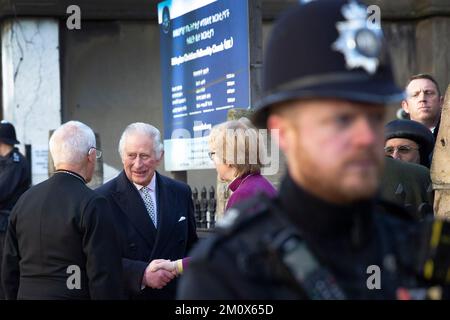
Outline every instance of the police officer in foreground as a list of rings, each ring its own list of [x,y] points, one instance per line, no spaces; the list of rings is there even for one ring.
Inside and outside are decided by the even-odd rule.
[[[366,7],[354,1],[345,0],[325,1],[317,0],[293,8],[275,24],[267,49],[263,74],[264,96],[256,111],[255,121],[258,125],[279,130],[279,144],[287,159],[288,173],[281,185],[278,198],[271,200],[261,197],[230,211],[215,235],[201,243],[191,253],[192,259],[180,282],[178,299],[392,299],[425,298],[427,292],[418,276],[423,260],[432,261],[433,255],[420,255],[423,236],[417,230],[432,230],[432,225],[422,229],[402,208],[375,199],[383,164],[383,122],[386,104],[402,100],[403,93],[395,84],[380,29],[375,26],[370,28],[366,25]],[[434,280],[437,270],[431,265],[427,271],[427,279]]]
[[[14,145],[21,143],[17,140],[14,126],[10,123],[3,120],[0,123],[0,275],[1,273],[1,259],[3,252],[4,237],[6,231],[10,212],[19,198],[29,187],[31,183],[31,177],[29,167],[27,161]],[[4,292],[0,283],[0,299],[4,299]]]

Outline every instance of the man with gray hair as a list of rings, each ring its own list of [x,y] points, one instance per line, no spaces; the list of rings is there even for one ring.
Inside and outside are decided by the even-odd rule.
[[[85,185],[93,176],[96,160],[102,154],[96,147],[95,135],[89,127],[79,121],[69,121],[58,128],[52,135],[49,142],[50,151],[56,168],[55,174],[47,180],[31,188],[21,197],[12,211],[6,236],[3,260],[2,280],[7,299],[119,299],[123,297],[121,260],[107,201]]]
[[[101,187],[97,190],[109,200],[122,247],[123,254],[122,259],[127,297],[134,299],[175,299],[176,281],[172,281],[175,275],[169,271],[163,270],[151,271],[150,262],[155,259],[166,259],[175,260],[185,257],[197,239],[196,228],[191,191],[188,185],[159,174],[156,169],[163,157],[163,147],[159,130],[149,124],[137,122],[129,125],[122,134],[119,144],[119,153],[121,157],[124,169],[118,176]]]

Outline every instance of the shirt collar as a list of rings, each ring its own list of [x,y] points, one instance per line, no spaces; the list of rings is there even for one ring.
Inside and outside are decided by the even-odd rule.
[[[143,186],[135,183],[133,181],[133,183],[139,192],[143,187],[146,187],[150,189],[150,191],[155,192],[156,178],[156,172],[154,172],[153,176],[150,182],[147,186]]]
[[[87,184],[87,182],[85,178],[79,174],[73,171],[64,169],[59,169],[54,171],[56,172],[54,173],[65,173],[79,179],[85,184]]]

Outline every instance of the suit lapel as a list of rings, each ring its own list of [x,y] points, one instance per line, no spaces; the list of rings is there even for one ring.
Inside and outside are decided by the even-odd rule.
[[[165,247],[164,244],[170,242],[170,238],[174,236],[171,232],[177,221],[176,222],[177,217],[174,206],[177,203],[176,198],[177,196],[173,191],[170,185],[165,181],[163,177],[156,172],[156,193],[157,203],[158,227],[156,239],[156,243],[153,250],[152,256],[157,258],[161,249]]]
[[[116,202],[138,232],[148,243],[151,247],[155,242],[156,230],[151,221],[146,209],[143,201],[138,191],[128,179],[123,171],[118,178],[116,193],[113,195]]]

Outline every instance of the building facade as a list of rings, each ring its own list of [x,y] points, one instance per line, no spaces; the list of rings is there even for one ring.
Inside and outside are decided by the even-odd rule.
[[[48,132],[68,120],[79,120],[91,126],[99,135],[103,152],[104,180],[111,178],[121,170],[121,162],[117,149],[120,134],[129,123],[139,121],[150,123],[164,131],[160,73],[159,34],[156,9],[158,1],[153,0],[67,1],[47,0],[32,2],[24,0],[0,0],[2,96],[1,118],[15,123],[22,151],[25,145],[30,145],[33,167],[33,184],[47,178]],[[445,0],[374,0],[364,2],[379,6],[384,30],[390,43],[399,83],[403,85],[411,74],[422,72],[433,73],[444,91],[450,81],[450,3]],[[298,0],[250,0],[256,11],[254,18],[259,20],[259,29],[254,33],[252,47],[261,52],[273,20],[282,10]],[[193,170],[183,174],[166,172],[162,163],[160,172],[183,179],[192,187],[216,186],[216,170]],[[78,29],[71,18],[76,12],[74,4],[80,9],[81,21]],[[257,82],[251,85],[257,92],[259,88]],[[392,119],[399,105],[392,108]],[[252,67],[261,68],[260,62]]]

